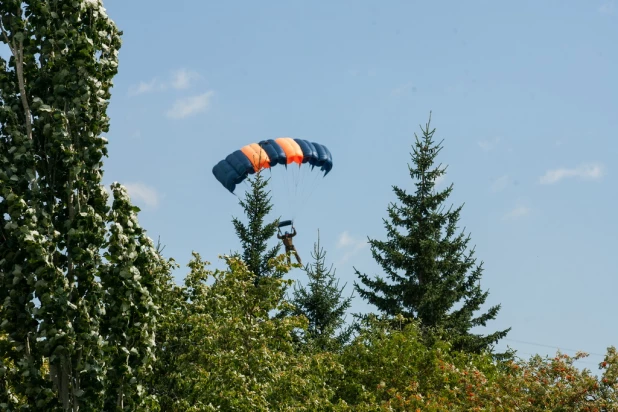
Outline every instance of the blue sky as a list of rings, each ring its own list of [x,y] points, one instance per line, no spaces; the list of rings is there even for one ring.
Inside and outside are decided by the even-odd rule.
[[[192,249],[220,268],[219,255],[239,248],[230,218],[243,215],[237,198],[226,191],[211,174],[213,164],[247,143],[284,136],[307,139],[328,145],[334,157],[334,169],[299,201],[304,207],[290,210],[287,200],[277,200],[276,210],[283,218],[294,217],[299,234],[295,244],[306,262],[319,231],[328,259],[351,294],[355,267],[366,273],[380,273],[366,244],[367,237],[385,239],[382,220],[389,202],[395,200],[391,185],[415,189],[406,169],[414,136],[431,112],[437,140],[445,140],[439,161],[449,166],[442,186],[454,182],[453,205],[465,203],[460,223],[472,237],[478,258],[484,262],[483,288],[491,290],[487,305],[502,304],[501,313],[486,329],[514,328],[498,348],[513,347],[523,355],[553,353],[557,347],[595,353],[580,365],[595,369],[607,346],[618,344],[615,322],[617,280],[615,260],[616,206],[615,160],[618,153],[618,4],[614,1],[460,1],[208,2],[198,0],[148,1],[105,0],[105,8],[125,34],[111,105],[110,156],[105,165],[105,183],[124,182],[142,211],[139,219],[154,240],[160,236],[166,252],[184,266],[175,273],[181,283]],[[351,311],[357,312],[371,309],[357,298]],[[304,281],[303,273],[297,269],[290,276]],[[274,198],[287,199],[283,188]]]

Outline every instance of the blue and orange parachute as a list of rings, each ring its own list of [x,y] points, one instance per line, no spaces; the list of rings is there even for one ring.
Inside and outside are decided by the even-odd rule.
[[[265,140],[247,145],[229,155],[213,167],[213,174],[223,186],[233,193],[237,184],[241,183],[249,174],[253,174],[263,169],[270,168],[278,164],[286,166],[291,163],[297,163],[299,167],[303,164],[310,164],[311,168],[318,167],[324,172],[325,177],[333,167],[332,156],[328,148],[321,144],[301,139],[294,139],[287,137],[280,138]]]

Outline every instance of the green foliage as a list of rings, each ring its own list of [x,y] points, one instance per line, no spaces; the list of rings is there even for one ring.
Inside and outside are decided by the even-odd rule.
[[[453,184],[441,191],[435,191],[436,180],[445,174],[446,168],[432,166],[441,149],[441,144],[435,144],[433,138],[434,130],[430,130],[428,121],[420,140],[417,135],[412,154],[413,165],[408,167],[411,178],[416,180],[416,193],[410,194],[395,185],[393,189],[400,203],[391,203],[388,208],[389,221],[384,220],[388,241],[370,240],[372,255],[384,271],[386,278],[379,276],[372,278],[355,270],[365,288],[354,284],[360,296],[375,306],[383,313],[390,316],[401,314],[406,318],[419,319],[425,328],[443,328],[452,338],[457,348],[477,353],[489,347],[507,334],[510,329],[485,336],[471,333],[472,328],[485,325],[497,315],[501,305],[491,307],[486,313],[474,316],[485,302],[489,292],[481,291],[480,280],[483,271],[482,264],[477,265],[473,250],[467,251],[470,237],[456,231],[462,207],[445,209],[443,205],[453,190]]]
[[[510,411],[518,410],[535,411],[608,411],[616,409],[618,381],[613,373],[617,364],[615,348],[609,348],[605,361],[600,366],[606,370],[599,380],[588,370],[579,370],[573,363],[587,355],[581,353],[571,357],[559,353],[554,358],[535,356],[528,361],[497,361],[490,353],[472,354],[454,350],[449,342],[433,339],[429,343],[417,321],[410,321],[398,316],[396,320],[400,328],[393,328],[393,318],[379,319],[368,317],[353,344],[346,347],[340,361],[345,370],[345,380],[336,382],[338,404],[346,403],[354,411]]]
[[[239,201],[245,212],[248,223],[244,224],[237,218],[232,219],[237,234],[241,242],[242,250],[241,255],[249,270],[256,274],[256,286],[263,277],[275,275],[269,262],[279,254],[280,244],[268,250],[268,241],[276,234],[278,221],[266,224],[265,220],[272,208],[270,192],[266,190],[269,180],[264,178],[259,170],[253,178],[247,179],[251,187],[246,194],[246,198]]]
[[[170,309],[162,331],[158,360],[155,369],[156,382],[153,382],[162,410],[175,411],[210,410],[239,410],[264,411],[284,407],[288,410],[323,410],[329,406],[334,391],[324,384],[329,375],[340,373],[332,354],[322,353],[311,355],[296,353],[292,338],[294,329],[306,327],[304,319],[292,316],[281,319],[271,319],[268,312],[283,310],[289,305],[282,299],[285,289],[290,282],[280,279],[287,269],[283,256],[277,257],[271,270],[275,275],[261,278],[259,288],[254,287],[255,275],[242,260],[225,256],[228,270],[209,271],[199,255],[195,252],[184,287],[169,289],[167,308]]]
[[[449,343],[434,339],[430,344],[425,338],[417,322],[411,322],[400,316],[395,319],[397,327],[393,327],[392,319],[379,319],[371,315],[364,319],[358,335],[350,345],[346,347],[341,357],[341,362],[346,370],[346,379],[338,384],[338,394],[347,404],[358,407],[362,405],[383,405],[388,403],[392,394],[383,389],[388,388],[396,388],[400,390],[411,386],[415,392],[424,393],[431,392],[441,387],[439,367],[444,360],[453,361]]]
[[[325,267],[325,253],[316,242],[313,265],[306,267],[310,284],[295,290],[293,307],[283,297],[291,282],[282,279],[289,267],[277,247],[268,250],[267,243],[277,230],[276,223],[264,224],[271,207],[265,180],[257,173],[243,206],[248,219],[247,226],[234,218],[234,225],[243,247],[242,259],[225,256],[227,269],[214,271],[195,253],[184,286],[174,285],[170,273],[174,261],[165,261],[137,221],[138,208],[132,205],[123,186],[114,183],[112,207],[101,183],[103,157],[107,155],[106,140],[100,135],[110,128],[106,112],[120,45],[120,33],[98,1],[0,0],[0,41],[11,49],[10,60],[0,59],[0,410],[147,410],[184,411],[210,410],[443,411],[606,411],[618,409],[618,353],[609,347],[598,378],[574,365],[583,356],[532,357],[529,361],[500,361],[485,350],[508,331],[482,336],[469,331],[496,317],[499,305],[478,317],[474,316],[488,296],[478,285],[483,269],[467,249],[470,238],[456,232],[461,208],[444,210],[442,206],[453,187],[435,193],[435,182],[445,169],[431,167],[441,147],[433,144],[429,123],[415,144],[410,175],[419,181],[414,196],[397,187],[393,188],[402,205],[389,205],[388,241],[371,240],[372,253],[391,281],[358,274],[368,290],[357,285],[360,295],[377,306],[386,318],[367,317],[352,342],[342,320],[351,298],[343,299],[334,273]],[[308,344],[300,351],[294,339],[300,329]],[[272,318],[272,312],[292,315]]]
[[[307,286],[294,286],[293,296],[290,302],[295,308],[290,313],[296,316],[304,316],[309,320],[308,329],[302,335],[305,344],[309,344],[316,347],[321,351],[337,351],[350,340],[352,326],[345,326],[345,315],[351,304],[352,296],[343,299],[342,293],[345,286],[339,289],[339,283],[332,268],[327,268],[325,264],[326,253],[320,246],[319,233],[318,240],[314,245],[314,249],[312,253],[313,263],[306,266],[305,271],[309,280]]]
[[[11,56],[8,62],[0,57],[0,303],[0,328],[7,338],[0,341],[0,404],[3,408],[31,410],[104,410],[106,404],[122,409],[148,409],[149,398],[139,387],[151,361],[155,325],[157,276],[168,269],[156,255],[137,223],[134,210],[120,187],[114,186],[116,200],[111,212],[107,202],[108,196],[102,185],[102,158],[107,155],[107,140],[101,135],[109,130],[108,107],[113,78],[117,71],[121,34],[98,1],[22,1],[0,0],[0,40],[10,48]],[[111,264],[102,259],[107,248]],[[109,222],[115,228],[111,236],[106,226]]]
[[[110,237],[106,257],[110,263],[108,270],[101,272],[101,280],[106,296],[106,312],[102,324],[103,335],[108,338],[106,348],[109,359],[109,368],[106,378],[112,384],[107,389],[105,410],[113,410],[115,405],[131,410],[148,410],[155,402],[145,391],[144,382],[152,371],[151,365],[154,359],[156,331],[159,315],[158,308],[155,301],[161,290],[168,281],[172,263],[164,261],[145,232],[139,225],[136,213],[140,210],[131,204],[125,188],[116,182],[112,187],[114,199],[110,216]]]

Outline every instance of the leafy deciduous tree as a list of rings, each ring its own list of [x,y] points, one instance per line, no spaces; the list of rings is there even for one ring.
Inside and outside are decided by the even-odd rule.
[[[337,394],[332,402],[338,405],[344,403],[353,411],[376,411],[383,410],[406,411],[512,411],[516,410],[537,411],[614,411],[618,404],[618,380],[615,372],[618,365],[615,347],[610,347],[600,367],[605,370],[599,378],[586,369],[577,368],[575,362],[587,356],[583,353],[570,356],[559,353],[553,357],[534,356],[528,360],[498,361],[488,353],[474,354],[451,350],[452,343],[436,339],[429,345],[418,322],[395,317],[395,322],[400,322],[401,328],[393,328],[393,318],[383,319],[368,317],[354,341],[347,346],[339,359],[345,371],[344,380],[331,382],[336,388]]]
[[[224,257],[229,269],[210,271],[197,253],[188,266],[192,269],[185,281],[185,286],[174,291],[171,297],[176,303],[166,326],[166,340],[161,343],[166,353],[163,362],[157,362],[156,392],[159,396],[162,409],[183,411],[202,410],[241,410],[262,411],[284,408],[288,410],[328,410],[334,391],[325,383],[330,376],[342,372],[330,353],[299,354],[292,342],[293,330],[306,327],[304,319],[292,316],[271,319],[269,312],[285,310],[288,305],[282,297],[290,281],[280,279],[287,270],[282,255],[271,261],[273,276],[262,277],[259,288],[254,287],[255,275],[242,260],[232,257]]]
[[[1,404],[9,408],[44,410],[103,410],[106,404],[137,409],[145,407],[147,398],[140,385],[151,358],[156,309],[153,303],[157,273],[166,270],[141,231],[124,192],[115,186],[116,202],[110,214],[107,194],[102,185],[102,158],[107,155],[107,141],[101,135],[109,130],[108,107],[113,76],[117,73],[121,33],[107,15],[99,0],[84,1],[38,0],[19,1],[0,0],[0,41],[9,47],[11,55],[8,61],[0,58],[0,301],[1,331],[7,335],[0,343]],[[108,247],[111,264],[102,259],[103,253]],[[115,227],[111,238],[107,224]]]
[[[171,263],[164,260],[150,238],[140,226],[137,219],[138,208],[132,205],[125,188],[115,182],[112,186],[114,200],[110,216],[110,228],[111,234],[105,256],[111,264],[101,272],[101,280],[105,293],[106,313],[101,323],[103,335],[106,340],[106,349],[109,366],[106,377],[109,384],[106,389],[106,400],[105,411],[117,408],[133,410],[142,409],[152,409],[157,401],[147,392],[144,384],[152,372],[152,364],[155,358],[157,328],[160,315],[159,310],[161,290],[167,287],[170,280]]]

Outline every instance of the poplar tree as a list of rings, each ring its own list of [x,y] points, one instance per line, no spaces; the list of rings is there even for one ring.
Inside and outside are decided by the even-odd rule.
[[[0,40],[10,53],[8,60],[0,58],[0,333],[0,406],[10,410],[82,410],[151,409],[155,402],[144,390],[142,383],[152,361],[157,319],[156,296],[159,280],[168,269],[137,222],[136,211],[121,185],[114,185],[114,206],[108,207],[108,195],[102,184],[102,158],[107,155],[107,141],[102,135],[109,131],[110,120],[107,114],[113,77],[117,72],[121,33],[106,13],[99,0],[66,1],[62,0],[0,0]]]
[[[483,271],[482,262],[477,264],[473,249],[468,249],[470,236],[458,231],[458,224],[463,206],[446,208],[444,204],[454,189],[452,184],[442,190],[436,190],[436,181],[445,174],[447,168],[440,165],[434,166],[435,160],[442,148],[441,142],[436,144],[433,139],[435,129],[430,129],[430,120],[422,131],[422,139],[416,135],[411,155],[412,165],[408,165],[410,176],[415,181],[416,191],[412,193],[393,185],[393,190],[399,202],[388,204],[388,219],[383,219],[386,230],[386,240],[369,239],[372,255],[384,272],[384,276],[371,277],[354,269],[362,284],[355,283],[355,287],[361,297],[377,307],[379,311],[388,316],[402,315],[406,318],[420,320],[425,330],[440,329],[448,333],[456,349],[472,352],[478,352],[489,348],[507,334],[510,329],[485,335],[474,333],[470,330],[496,318],[500,305],[492,306],[484,313],[476,314],[488,298],[488,292],[481,289],[480,282]]]
[[[255,281],[257,286],[261,277],[272,276],[276,273],[269,263],[274,258],[279,254],[280,243],[269,249],[268,241],[274,237],[277,232],[278,220],[267,223],[267,217],[273,207],[271,202],[270,191],[266,189],[269,181],[263,177],[260,170],[252,177],[247,179],[250,186],[244,199],[240,199],[239,203],[245,212],[246,224],[237,218],[233,218],[233,223],[237,235],[241,243],[242,251],[239,255],[251,271],[256,275]]]

